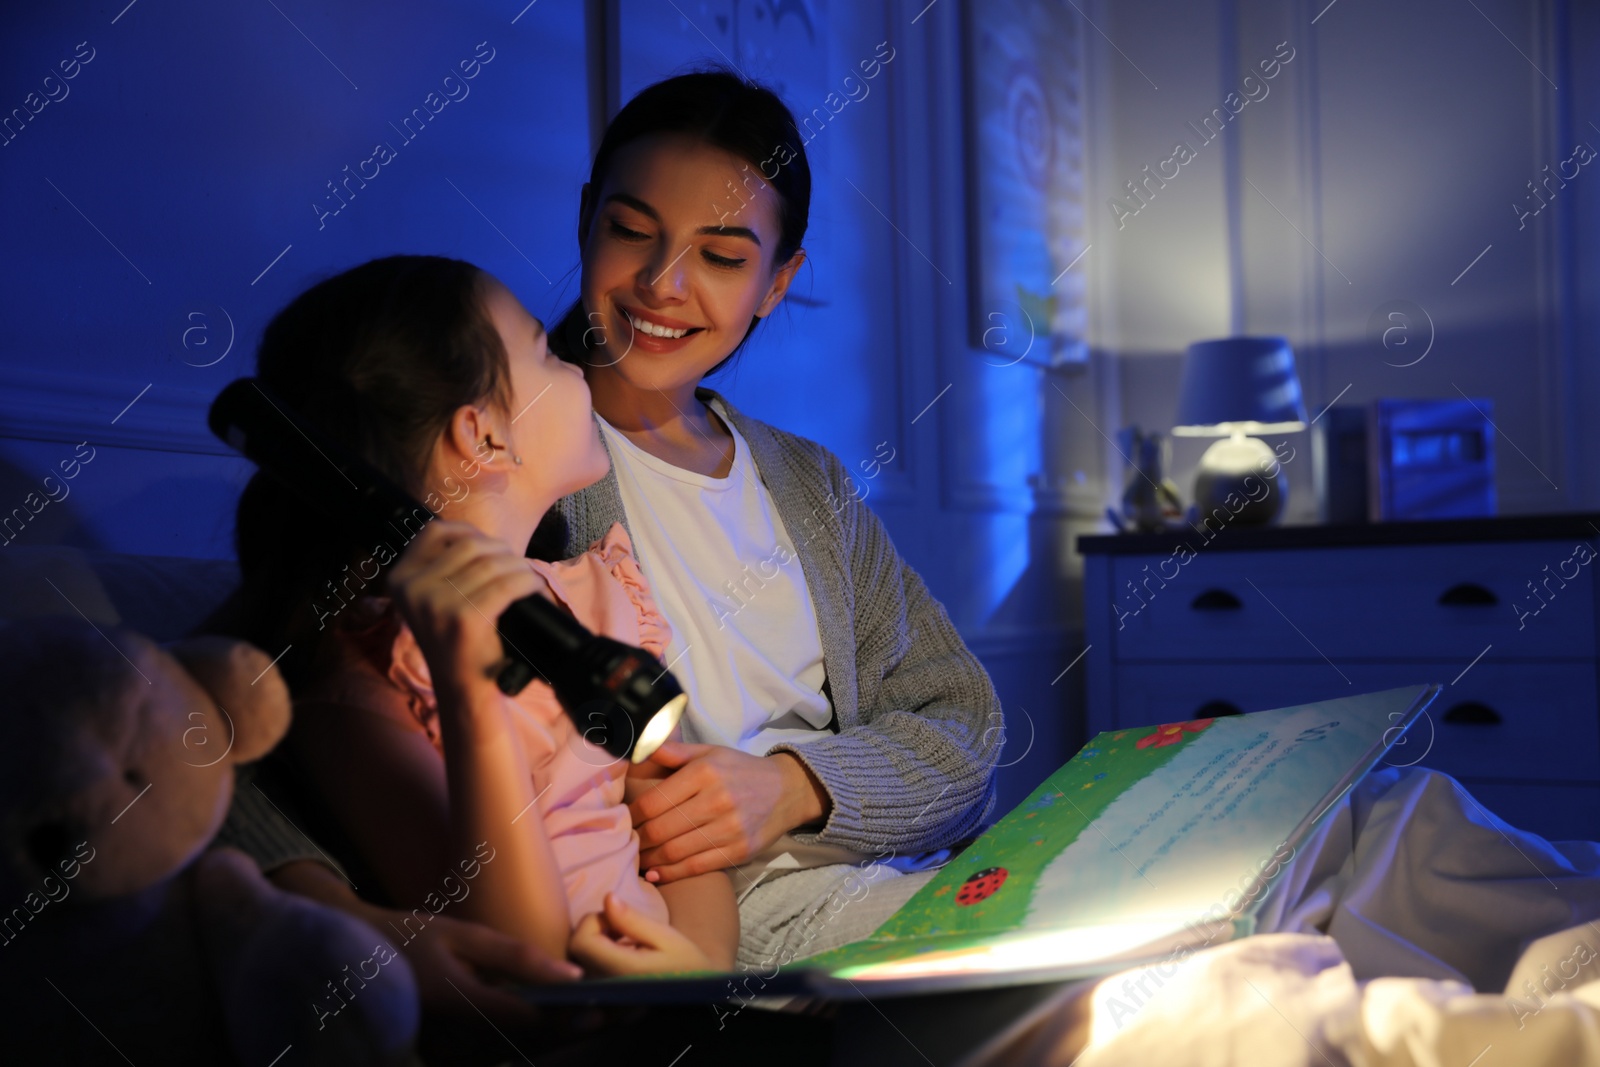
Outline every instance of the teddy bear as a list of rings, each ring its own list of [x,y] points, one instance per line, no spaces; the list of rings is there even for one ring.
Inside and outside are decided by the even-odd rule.
[[[269,657],[249,644],[216,637],[191,638],[163,646],[120,626],[96,627],[84,616],[0,622],[0,1002],[8,1021],[0,1029],[0,1059],[8,1063],[409,1064],[420,1018],[416,985],[409,966],[374,929],[352,916],[276,889],[244,853],[208,848],[227,813],[235,783],[234,766],[261,758],[285,735],[291,714],[287,686]]]

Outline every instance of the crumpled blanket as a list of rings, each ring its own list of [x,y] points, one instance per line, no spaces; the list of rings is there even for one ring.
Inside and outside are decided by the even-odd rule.
[[[966,1062],[989,1067],[1029,1064],[1093,1067],[1127,1064],[1190,1067],[1230,1064],[1383,1067],[1493,1067],[1510,1064],[1600,1064],[1600,846],[1592,842],[1552,842],[1509,826],[1482,807],[1458,782],[1437,772],[1412,768],[1378,770],[1357,786],[1312,838],[1302,844],[1258,916],[1263,934],[1069,987],[989,1042]]]
[[[1410,978],[1357,980],[1332,937],[1303,934],[1264,934],[1208,949],[1179,963],[1121,972],[1095,984],[1073,987],[990,1043],[968,1063],[985,1067],[1105,1067],[1158,1064],[1162,1067],[1473,1067],[1600,1064],[1600,928],[1586,924],[1539,939],[1523,954],[1504,993],[1479,993],[1459,981]]]

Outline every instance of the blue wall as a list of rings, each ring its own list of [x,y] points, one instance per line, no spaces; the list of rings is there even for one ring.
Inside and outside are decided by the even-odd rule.
[[[6,436],[4,451],[6,506],[51,467],[59,439],[88,440],[102,451],[55,509],[48,539],[141,552],[224,556],[229,550],[231,496],[240,468],[204,438],[203,403],[226,382],[248,371],[259,332],[274,311],[311,282],[371,257],[396,252],[437,252],[476,261],[506,282],[536,314],[550,314],[573,289],[575,195],[587,164],[582,5],[546,2],[518,19],[488,4],[396,4],[362,11],[325,5],[143,3],[9,10],[0,40],[5,143],[0,145],[0,192],[8,208],[0,287],[7,310],[4,361]]]
[[[233,502],[251,469],[207,435],[203,414],[219,387],[250,370],[255,342],[273,311],[314,281],[379,254],[428,251],[473,260],[505,281],[533,313],[549,320],[576,295],[575,217],[595,116],[590,18],[607,6],[574,0],[320,5],[297,0],[236,4],[120,2],[9,7],[0,18],[0,117],[19,109],[0,142],[0,201],[6,205],[6,256],[0,258],[0,516],[28,501],[38,513],[2,541],[196,557],[231,556]],[[846,74],[859,84],[807,142],[815,179],[807,264],[789,299],[731,369],[711,382],[747,412],[821,441],[871,478],[869,501],[990,669],[1020,736],[1007,755],[1003,803],[1014,801],[1069,754],[1074,680],[1050,687],[1070,657],[1062,553],[1034,529],[1032,480],[1046,461],[1037,368],[997,369],[967,345],[960,6],[735,0],[678,4],[622,0],[607,30],[612,104],[659,77],[705,63],[731,64],[778,89],[801,115],[839,99]],[[68,483],[55,472],[81,446],[94,456]],[[882,69],[861,93],[860,63],[877,58]]]

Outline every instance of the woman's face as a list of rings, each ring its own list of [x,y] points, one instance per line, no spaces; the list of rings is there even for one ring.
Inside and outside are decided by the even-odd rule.
[[[511,384],[506,440],[496,440],[524,458],[524,466],[515,468],[519,476],[536,482],[541,495],[557,499],[603,478],[610,465],[593,419],[590,394],[581,369],[550,354],[544,328],[497,279],[485,278],[484,308],[499,334],[507,354]],[[510,453],[496,453],[502,460],[509,459]]]
[[[596,202],[582,251],[582,301],[588,318],[591,373],[617,375],[638,389],[667,392],[693,386],[739,344],[755,317],[767,315],[781,299],[803,256],[797,253],[787,264],[775,262],[779,230],[779,196],[753,164],[685,135],[656,135],[629,143],[616,153],[602,187],[588,190]]]

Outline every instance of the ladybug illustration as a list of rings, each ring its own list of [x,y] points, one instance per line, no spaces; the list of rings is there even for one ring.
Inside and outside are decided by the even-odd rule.
[[[960,906],[969,906],[980,902],[990,897],[1003,885],[1009,874],[1008,870],[1002,867],[991,867],[977,872],[965,880],[957,892],[956,903]]]

